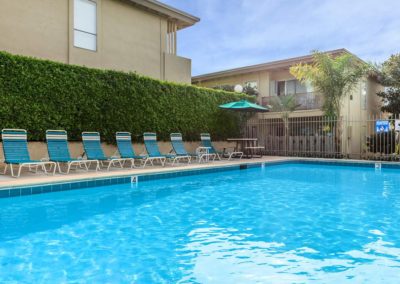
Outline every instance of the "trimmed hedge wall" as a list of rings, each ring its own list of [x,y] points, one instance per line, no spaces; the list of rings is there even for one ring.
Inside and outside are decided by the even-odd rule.
[[[81,131],[99,131],[106,142],[113,142],[116,131],[128,131],[138,136],[147,131],[157,132],[160,139],[168,140],[170,132],[181,132],[186,140],[199,140],[200,132],[210,132],[214,140],[222,139],[239,134],[239,118],[237,114],[218,109],[219,104],[247,97],[238,94],[186,85],[160,81],[132,73],[93,69],[26,57],[0,52],[0,128],[22,128],[28,130],[30,140],[44,141],[46,129],[66,129],[71,140],[81,140]]]

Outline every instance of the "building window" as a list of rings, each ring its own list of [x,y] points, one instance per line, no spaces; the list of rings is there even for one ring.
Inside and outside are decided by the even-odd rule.
[[[296,84],[295,88],[296,90],[296,94],[304,94],[308,92],[311,92],[307,86],[306,84],[299,82],[301,81],[295,80]]]
[[[74,46],[77,47],[95,51],[97,50],[97,6],[96,2],[89,0],[74,0]]]
[[[285,88],[286,90],[285,94],[288,95],[292,95],[296,94],[296,80],[288,80],[287,82],[286,80],[286,84]]]
[[[297,80],[286,80],[284,81],[271,81],[270,84],[270,95],[283,96],[287,95],[304,94],[312,92],[313,92],[313,89],[310,83],[302,83]]]
[[[286,94],[285,85],[286,87],[285,81],[279,81],[277,82],[276,83],[276,90],[277,96],[284,96]]]

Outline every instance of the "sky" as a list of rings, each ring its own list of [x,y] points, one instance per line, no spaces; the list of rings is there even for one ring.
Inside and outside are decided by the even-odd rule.
[[[160,0],[164,3],[189,13],[200,18],[200,22],[191,27],[178,31],[178,55],[192,59],[192,74],[197,75],[309,54],[313,50],[325,51],[341,48],[345,48],[366,61],[378,63],[384,61],[392,54],[400,52],[400,0],[243,0]]]

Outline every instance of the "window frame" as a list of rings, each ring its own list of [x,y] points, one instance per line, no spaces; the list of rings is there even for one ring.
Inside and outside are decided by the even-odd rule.
[[[73,3],[74,6],[73,11],[73,46],[76,48],[83,49],[88,51],[97,52],[98,50],[98,4],[96,1],[92,0],[74,0]],[[95,10],[94,17],[95,15],[95,33],[76,28],[76,24],[77,20],[76,21],[77,14],[76,16],[77,2],[81,1],[79,2],[85,2],[89,3],[93,5]],[[76,32],[83,34],[89,35],[94,37],[94,49],[80,45],[76,42],[77,37],[76,36]]]

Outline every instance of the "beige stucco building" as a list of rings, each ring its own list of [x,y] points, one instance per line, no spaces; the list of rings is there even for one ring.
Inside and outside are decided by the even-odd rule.
[[[196,76],[192,78],[192,83],[204,87],[214,87],[226,85],[239,85],[244,86],[249,85],[256,88],[258,92],[257,100],[260,105],[273,105],[273,101],[280,96],[293,95],[298,106],[296,110],[289,114],[293,121],[302,121],[303,128],[297,132],[317,131],[304,122],[310,121],[321,120],[324,115],[322,108],[323,102],[323,96],[314,90],[311,84],[300,84],[289,71],[290,66],[300,63],[312,63],[312,55],[298,57],[228,70]],[[365,148],[367,133],[371,132],[371,126],[368,122],[371,117],[380,113],[380,101],[376,93],[383,88],[373,78],[365,77],[358,84],[343,100],[341,113],[343,121],[352,123],[343,127],[343,148],[346,155],[350,156],[354,153],[361,154]],[[276,108],[272,108],[270,112],[258,115],[260,120],[269,121],[279,120],[283,114]],[[334,56],[349,52],[345,48],[326,52]],[[296,120],[296,118],[303,118],[303,120]],[[320,127],[323,127],[321,122]]]
[[[137,72],[158,79],[187,83],[191,82],[191,60],[177,56],[177,31],[191,26],[200,20],[196,17],[154,0],[0,0],[0,49],[11,53],[31,56],[66,63],[98,68]]]

